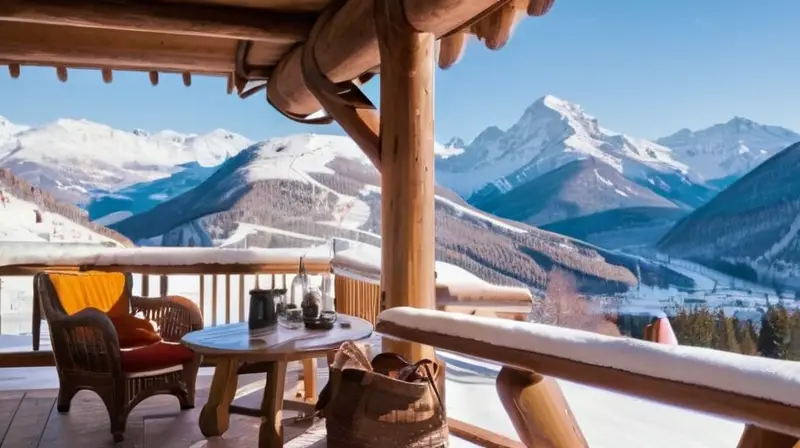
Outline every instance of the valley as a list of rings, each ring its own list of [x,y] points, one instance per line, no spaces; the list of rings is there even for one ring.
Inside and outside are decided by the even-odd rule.
[[[763,306],[764,293],[734,286],[721,293],[719,283],[735,285],[735,271],[708,262],[715,250],[686,238],[686,234],[696,234],[694,220],[725,197],[750,170],[800,137],[792,131],[739,118],[699,131],[682,130],[670,136],[651,141],[608,130],[578,105],[549,95],[536,100],[508,130],[490,126],[469,143],[456,136],[444,145],[436,144],[436,195],[437,259],[457,265],[492,283],[529,287],[536,295],[546,290],[547,272],[556,267],[574,274],[581,294],[612,298],[630,309],[663,309],[666,302],[704,296],[703,301],[745,310]],[[0,165],[51,194],[54,200],[73,204],[87,211],[81,219],[141,246],[272,247],[313,247],[333,237],[380,246],[380,177],[350,138],[328,135],[302,134],[256,142],[222,129],[201,135],[135,130],[128,132],[84,120],[65,119],[35,128],[1,120],[0,125]],[[730,264],[744,263],[757,271],[780,266],[783,278],[793,273],[794,259],[777,256],[792,247],[793,220],[774,224],[779,237],[765,255],[722,256]],[[705,275],[678,265],[681,260],[709,271]],[[781,205],[789,218],[794,206]]]

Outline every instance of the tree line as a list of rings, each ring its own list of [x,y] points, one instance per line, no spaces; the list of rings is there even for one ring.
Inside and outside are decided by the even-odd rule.
[[[680,345],[703,347],[749,355],[788,360],[800,361],[800,311],[786,307],[782,301],[774,304],[768,304],[760,320],[741,319],[726,315],[722,309],[703,306],[677,306],[668,313],[668,318]],[[620,316],[615,319],[622,334],[638,338],[643,337],[644,326],[649,323],[651,317],[637,316],[630,316],[626,318]]]

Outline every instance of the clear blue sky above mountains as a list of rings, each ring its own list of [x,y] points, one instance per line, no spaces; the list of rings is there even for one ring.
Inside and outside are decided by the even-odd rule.
[[[800,6],[799,0],[771,0],[757,3],[750,0],[557,0],[553,9],[545,18],[528,18],[521,23],[507,47],[492,53],[473,40],[461,62],[450,70],[437,72],[436,99],[436,135],[441,142],[457,135],[468,141],[487,126],[508,127],[516,121],[527,106],[547,93],[582,105],[587,112],[598,117],[604,127],[644,138],[658,138],[684,127],[695,129],[726,121],[735,115],[800,130]],[[257,139],[299,132],[339,132],[333,128],[309,127],[292,123],[271,109],[261,95],[244,100],[225,94],[225,80],[214,78],[194,78],[192,88],[184,87],[178,75],[163,76],[158,87],[151,86],[145,73],[116,73],[113,85],[104,84],[98,71],[71,71],[68,84],[58,82],[53,68],[24,68],[21,78],[12,81],[6,71],[0,72],[0,113],[15,122],[36,125],[63,117],[84,118],[124,129],[142,128],[151,131],[170,129],[182,132],[205,132],[220,127]],[[365,90],[377,101],[377,80]]]

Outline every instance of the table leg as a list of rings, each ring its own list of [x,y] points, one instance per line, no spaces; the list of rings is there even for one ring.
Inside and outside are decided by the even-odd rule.
[[[259,432],[259,448],[275,448],[283,446],[283,438],[282,415],[287,366],[287,363],[282,361],[268,363],[266,375],[266,385],[264,389],[264,394],[262,399],[261,410],[262,419]]]
[[[238,383],[237,368],[238,370],[238,361],[235,359],[222,359],[217,362],[211,385],[207,402],[200,413],[199,424],[202,434],[206,437],[220,436],[228,429],[230,420],[229,407],[234,398]]]
[[[317,396],[317,360],[314,358],[304,359],[302,363],[303,367],[304,396],[304,400],[308,402],[315,400]]]

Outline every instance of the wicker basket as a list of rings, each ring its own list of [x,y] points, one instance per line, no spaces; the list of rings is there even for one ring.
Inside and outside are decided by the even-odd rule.
[[[371,363],[355,344],[344,343],[331,367],[330,381],[320,395],[318,406],[326,420],[327,442],[330,448],[343,447],[361,448],[374,447],[448,447],[449,434],[444,404],[436,387],[439,365],[432,361],[425,360],[412,364],[396,354],[385,353],[377,355]]]

